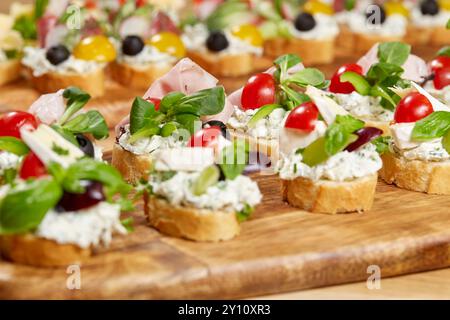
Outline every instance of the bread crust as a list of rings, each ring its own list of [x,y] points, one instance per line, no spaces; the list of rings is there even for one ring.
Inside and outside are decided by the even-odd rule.
[[[0,248],[2,256],[13,262],[38,267],[55,267],[66,266],[73,264],[82,263],[92,255],[92,251],[90,248],[84,249],[78,246],[70,244],[59,244],[54,241],[38,237],[32,234],[29,233],[21,235],[16,235],[0,236]]]
[[[425,27],[425,28],[418,27],[414,25],[410,22],[407,27],[407,32],[403,41],[413,46],[421,45],[425,45],[429,44],[430,41],[433,33],[433,28],[429,28]]]
[[[441,46],[448,45],[450,42],[450,29],[446,29],[446,28],[447,27],[443,26],[441,27],[437,27],[432,30],[431,39],[431,44],[434,46]]]
[[[71,74],[62,74],[51,72],[42,75],[38,77],[35,77],[31,69],[25,66],[26,73],[31,83],[35,89],[42,93],[51,93],[71,86],[75,86],[89,93],[94,98],[103,96],[105,92],[105,68],[99,68],[91,73],[81,74],[69,73]]]
[[[188,51],[187,56],[207,71],[219,77],[236,77],[251,74],[255,69],[255,63],[256,55],[249,53],[244,53],[236,55],[220,55],[208,52]]]
[[[409,160],[389,152],[382,155],[383,167],[380,171],[380,176],[387,184],[394,184],[401,188],[409,190],[433,194],[450,195],[450,184],[448,183],[450,180],[450,161],[434,162],[429,162],[417,160]]]
[[[355,36],[355,53],[363,55],[364,54],[372,48],[375,44],[383,42],[399,41],[403,41],[403,37],[389,36],[384,36],[368,34],[356,33]]]
[[[274,58],[287,53],[292,53],[297,54],[302,58],[302,62],[306,65],[317,64],[328,64],[333,62],[335,55],[335,39],[333,38],[322,40],[306,40],[294,38],[275,38],[266,40],[264,46],[264,50],[267,55]]]
[[[319,181],[314,181],[310,179],[299,177],[293,180],[282,180],[282,192],[284,200],[293,206],[301,209],[317,213],[326,213],[330,214],[356,212],[360,212],[370,210],[373,203],[377,181],[377,173],[369,176],[360,178],[352,181],[338,182],[321,180]]]
[[[117,143],[113,147],[112,156],[112,160],[111,164],[121,173],[123,177],[127,182],[135,184],[139,182],[142,178],[146,178],[146,176],[152,165],[152,159],[151,155],[137,155],[124,149]]]
[[[348,26],[347,24],[340,24],[339,27],[339,33],[336,39],[336,56],[339,57],[345,57],[352,56],[354,52],[355,46],[355,36],[354,34]]]
[[[131,65],[124,63],[113,62],[110,66],[110,73],[112,78],[117,82],[124,86],[139,89],[146,89],[156,80],[161,77],[169,71],[174,65],[166,65],[150,64],[143,68],[137,68]]]
[[[240,226],[235,213],[185,207],[174,206],[165,200],[156,198],[155,196],[146,195],[144,198],[145,202],[144,209],[146,215],[151,226],[168,235],[175,237],[184,238],[196,241],[207,242],[217,242],[231,239],[240,233]]]
[[[19,59],[13,59],[0,63],[0,86],[7,84],[19,79],[21,75],[21,64]]]

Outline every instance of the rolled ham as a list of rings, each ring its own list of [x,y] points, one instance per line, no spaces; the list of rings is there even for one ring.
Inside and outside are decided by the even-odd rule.
[[[427,65],[425,61],[416,55],[410,54],[407,60],[403,65],[404,73],[402,76],[404,79],[409,80],[416,82],[422,82],[424,78],[429,75],[429,70]],[[365,75],[369,70],[372,65],[378,62],[378,44],[376,44],[362,57],[358,60],[357,64],[361,66],[363,71]]]
[[[59,120],[64,113],[66,106],[65,101],[63,95],[64,90],[60,90],[55,93],[45,94],[38,98],[29,108],[28,112],[32,114],[36,117],[43,123],[49,125],[54,123]]]

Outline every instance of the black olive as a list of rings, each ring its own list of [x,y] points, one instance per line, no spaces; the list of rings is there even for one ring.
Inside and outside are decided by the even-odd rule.
[[[105,200],[106,199],[104,193],[103,189],[103,185],[99,182],[91,181],[87,181],[85,186],[85,192],[81,194],[65,192],[56,207],[57,212],[65,212],[76,211],[89,208]]]
[[[378,24],[382,24],[385,22],[386,18],[386,14],[385,10],[382,6],[374,4],[373,3],[366,11],[366,18],[368,23],[374,25]]]
[[[429,15],[433,16],[438,14],[439,12],[439,6],[436,0],[424,0],[420,5],[420,9],[422,14],[425,15]]]
[[[46,57],[49,62],[54,65],[58,65],[70,58],[70,52],[65,46],[61,45],[57,45],[49,48],[46,53]]]
[[[202,127],[204,128],[207,127],[216,127],[220,128],[221,132],[223,136],[223,137],[227,138],[227,128],[226,126],[223,122],[215,120],[210,120],[212,121],[205,122]]]
[[[95,149],[92,142],[85,136],[82,134],[77,134],[76,137],[76,139],[79,145],[79,148],[88,156],[94,158],[95,156]]]
[[[134,56],[138,54],[143,50],[145,45],[142,39],[138,36],[128,36],[123,40],[122,45],[122,52],[126,55],[130,56]]]
[[[307,31],[311,30],[316,26],[316,22],[314,17],[310,14],[305,12],[301,12],[296,18],[294,24],[296,29],[300,31]]]
[[[229,46],[229,42],[224,33],[220,31],[212,31],[207,39],[206,44],[206,45],[209,50],[214,52],[218,52],[223,50],[227,48]]]

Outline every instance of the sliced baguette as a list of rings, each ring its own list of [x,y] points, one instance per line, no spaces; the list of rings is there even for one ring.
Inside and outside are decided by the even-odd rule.
[[[264,48],[265,54],[273,58],[275,58],[284,54],[289,53],[297,54],[302,58],[302,62],[306,65],[319,64],[328,64],[333,62],[335,55],[335,39],[333,38],[321,40],[306,40],[294,38],[290,39],[284,38],[276,38],[272,39],[265,40]]]
[[[383,167],[380,172],[380,176],[387,184],[394,184],[401,188],[409,190],[433,194],[450,195],[450,161],[436,162],[429,162],[417,160],[409,160],[403,157],[387,152],[382,157],[383,163]]]
[[[339,27],[339,33],[336,39],[336,56],[339,57],[348,57],[353,55],[354,53],[355,43],[354,34],[348,26],[347,24],[340,24]]]
[[[150,64],[147,66],[142,68],[138,68],[128,64],[115,62],[110,65],[110,73],[112,78],[117,82],[124,86],[132,88],[141,89],[147,89],[149,85],[153,83],[157,79],[167,73],[174,66],[170,65],[166,65]]]
[[[440,27],[438,27],[433,29],[431,36],[431,44],[434,46],[440,46],[449,45],[450,41],[450,29],[448,29],[444,26]]]
[[[60,89],[64,89],[71,86],[75,86],[89,93],[93,98],[103,96],[105,91],[105,68],[99,68],[91,73],[83,74],[77,74],[73,73],[61,74],[53,72],[47,73],[37,77],[35,76],[30,68],[25,68],[26,75],[35,89],[42,93],[50,93],[58,91]]]
[[[413,46],[421,46],[429,44],[430,41],[434,30],[433,28],[421,27],[416,26],[411,23],[409,23],[407,29],[407,33],[406,33],[404,41],[409,44]]]
[[[284,200],[295,207],[312,212],[334,214],[338,213],[359,212],[370,210],[372,206],[377,182],[377,174],[372,175],[347,182],[338,182],[322,180],[316,182],[306,178],[300,177],[293,180],[282,180],[282,193]]]
[[[2,86],[9,83],[14,81],[20,78],[21,74],[21,64],[19,59],[13,59],[0,63],[0,86]]]
[[[123,177],[127,182],[135,184],[139,182],[143,178],[145,178],[152,165],[152,159],[151,155],[137,155],[124,149],[117,143],[113,147],[112,156],[112,160],[111,164],[121,173]]]
[[[71,264],[80,264],[92,255],[92,249],[84,249],[75,245],[67,244],[59,244],[54,241],[41,238],[29,233],[28,234],[5,236],[0,237],[0,245],[1,255],[8,260],[16,263],[39,267],[52,267],[67,266]]]
[[[369,51],[375,44],[384,42],[401,41],[403,40],[403,37],[393,36],[384,36],[369,34],[356,33],[354,38],[355,44],[355,53],[358,54],[363,55]]]
[[[240,226],[235,213],[185,207],[174,206],[165,200],[146,195],[144,198],[145,202],[144,211],[151,226],[170,236],[184,238],[196,241],[211,242],[217,242],[231,239],[240,233]]]
[[[251,74],[256,68],[255,62],[256,56],[250,53],[245,53],[234,55],[220,55],[208,52],[192,51],[188,51],[187,56],[207,71],[219,77],[236,77]]]

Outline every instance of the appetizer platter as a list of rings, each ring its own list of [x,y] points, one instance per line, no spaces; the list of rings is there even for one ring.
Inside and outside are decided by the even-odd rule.
[[[0,87],[0,298],[135,299],[240,298],[367,280],[371,266],[379,266],[383,278],[450,266],[450,190],[447,183],[450,178],[450,48],[431,39],[441,25],[430,18],[429,24],[416,24],[418,13],[441,20],[449,10],[446,1],[416,3],[389,1],[371,8],[382,13],[377,32],[350,25],[367,18],[360,6],[347,5],[339,10],[325,1],[305,1],[300,8],[291,1],[218,1],[213,9],[196,8],[195,18],[182,24],[170,9],[130,0],[115,8],[100,8],[95,1],[84,1],[83,27],[75,32],[66,29],[68,2],[39,9],[38,0],[30,17],[26,7],[12,10],[14,19],[31,19],[45,25],[35,43],[7,23],[26,78]],[[414,28],[430,28],[428,41],[438,47],[410,46],[407,35]],[[79,266],[82,287],[72,291],[67,285],[71,266]],[[344,32],[354,40],[350,55],[335,47]],[[393,27],[399,34],[387,37]]]

